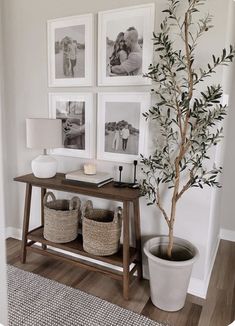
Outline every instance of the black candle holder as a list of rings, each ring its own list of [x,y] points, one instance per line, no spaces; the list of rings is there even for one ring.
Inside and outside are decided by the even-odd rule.
[[[121,182],[122,178],[121,173],[122,175],[123,166],[119,166],[119,181],[115,182],[114,182],[113,186],[119,188],[126,188],[126,187],[134,189],[138,189],[139,187],[138,182],[137,184],[136,173],[136,169],[138,162],[137,160],[134,160],[133,165],[134,163],[134,179],[133,183]]]

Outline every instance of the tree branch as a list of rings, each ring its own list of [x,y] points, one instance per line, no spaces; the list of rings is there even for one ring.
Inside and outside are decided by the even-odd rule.
[[[178,193],[177,198],[177,202],[180,198],[184,193],[185,192],[189,189],[191,185],[194,178],[194,173],[197,167],[196,165],[195,165],[190,172],[190,176],[188,181],[187,182],[182,188],[180,192]]]
[[[193,94],[193,81],[192,66],[190,56],[190,50],[188,40],[188,12],[186,12],[185,15],[184,26],[185,26],[184,30],[185,34],[185,48],[187,65],[188,77],[188,89],[189,87],[188,94],[188,108],[186,116],[184,123],[184,127],[183,134],[182,143],[186,142],[185,141],[188,127],[188,124],[190,116],[190,102],[192,98]]]
[[[165,210],[162,206],[161,202],[161,198],[160,194],[159,187],[157,187],[156,199],[156,203],[158,207],[162,213],[169,227],[170,224],[170,221]]]

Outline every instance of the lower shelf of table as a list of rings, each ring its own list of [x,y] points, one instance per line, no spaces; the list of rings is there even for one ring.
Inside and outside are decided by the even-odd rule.
[[[39,227],[29,232],[26,239],[31,240],[31,244],[30,241],[27,246],[27,250],[30,250],[46,255],[54,256],[59,258],[66,257],[65,259],[72,260],[78,262],[72,257],[66,256],[56,252],[53,248],[57,248],[66,252],[75,254],[93,259],[96,261],[100,261],[109,264],[121,267],[123,266],[123,246],[121,245],[119,250],[116,254],[109,256],[98,256],[85,252],[83,248],[82,241],[82,235],[78,235],[77,239],[68,243],[62,244],[55,243],[50,241],[46,240],[43,235],[43,227]],[[137,260],[138,255],[137,250],[133,247],[129,247],[129,258],[130,256],[129,262],[130,264],[134,263],[134,264],[138,263]],[[34,245],[34,242],[40,243],[47,246],[54,247],[49,249],[43,249],[39,247]],[[103,266],[100,268],[103,269]]]

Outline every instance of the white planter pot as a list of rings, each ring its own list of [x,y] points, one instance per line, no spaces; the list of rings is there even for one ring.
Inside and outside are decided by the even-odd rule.
[[[150,281],[151,299],[153,304],[160,309],[167,311],[179,311],[184,305],[192,269],[194,262],[198,259],[199,255],[197,248],[195,247],[188,241],[175,237],[173,250],[178,252],[182,250],[188,254],[188,259],[181,261],[171,261],[157,257],[157,252],[159,252],[159,248],[164,249],[163,250],[167,248],[168,240],[168,236],[158,236],[160,237],[153,238],[147,241],[144,246],[144,252],[148,258]]]

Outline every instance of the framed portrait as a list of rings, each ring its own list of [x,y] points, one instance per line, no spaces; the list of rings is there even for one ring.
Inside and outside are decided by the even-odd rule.
[[[95,125],[94,123],[95,119],[93,105],[93,95],[89,93],[85,93],[81,94],[77,93],[49,93],[49,117],[63,120],[62,121],[62,130],[63,148],[59,148],[51,150],[52,154],[85,158],[94,158],[94,139],[95,131],[94,129]]]
[[[146,85],[151,84],[151,80],[142,76],[148,72],[148,66],[152,63],[153,51],[153,44],[152,37],[154,29],[154,24],[155,8],[154,4],[143,5],[130,7],[114,10],[99,12],[98,17],[98,45],[99,49],[98,66],[98,81],[100,86],[127,85]]]
[[[56,19],[47,21],[48,37],[48,72],[49,86],[52,87],[91,86],[93,81],[93,36],[93,14],[88,14],[86,15],[82,15]]]
[[[143,113],[150,107],[150,94],[146,92],[140,92],[136,93],[98,93],[97,142],[97,159],[120,162],[133,163],[133,160],[138,160],[140,154],[146,154],[147,134],[147,123],[144,118],[142,113]]]

